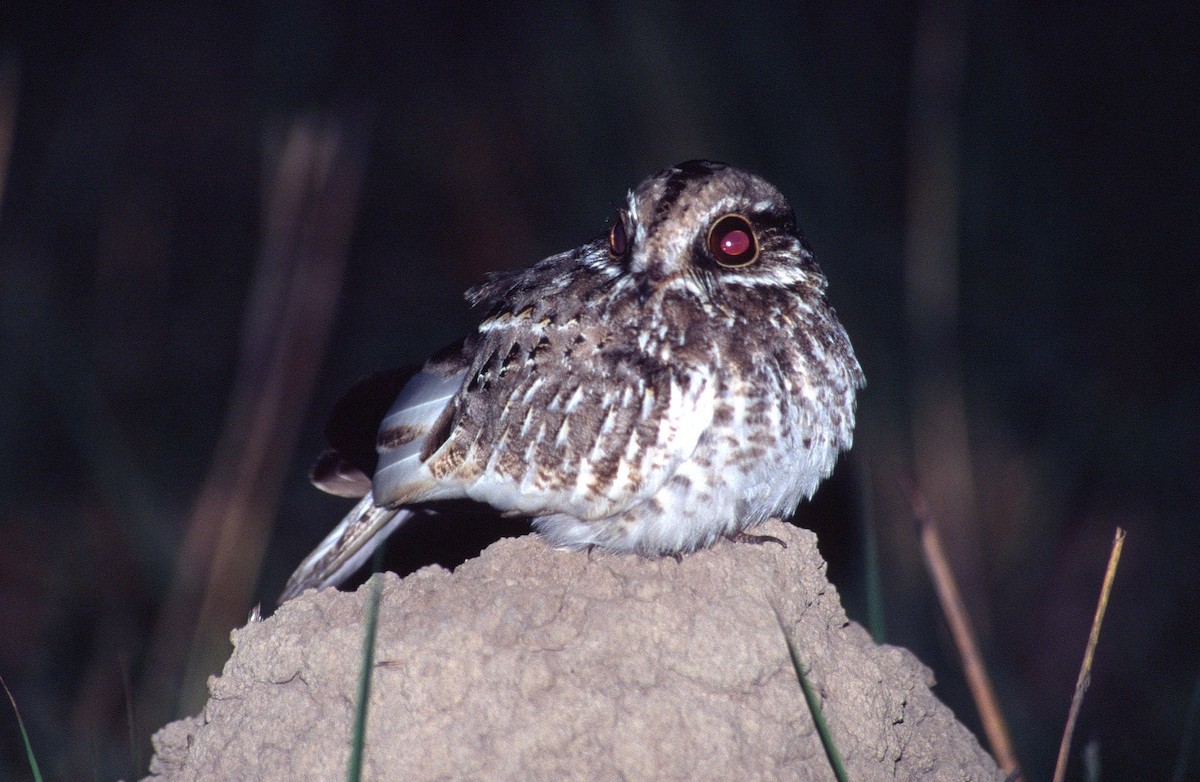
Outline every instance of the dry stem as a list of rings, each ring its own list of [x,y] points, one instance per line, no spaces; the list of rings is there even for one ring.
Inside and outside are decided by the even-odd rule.
[[[1065,775],[1070,744],[1084,696],[1089,685],[1094,654],[1116,571],[1123,547],[1126,531],[1117,527],[1096,610],[1071,704],[1060,746],[1053,778],[1054,782],[1062,782]]]
[[[904,485],[917,524],[925,560],[931,574],[941,605],[963,665],[964,673],[982,722],[992,752],[1001,768],[1010,773],[1019,769],[1019,763],[1014,751],[1010,735],[981,655],[968,614],[960,594],[951,568],[944,554],[936,521],[933,517],[924,496],[913,483],[907,481]]]

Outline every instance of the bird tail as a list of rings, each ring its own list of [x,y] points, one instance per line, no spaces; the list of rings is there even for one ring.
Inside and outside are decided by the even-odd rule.
[[[312,553],[307,556],[290,577],[278,601],[280,605],[310,588],[319,589],[339,584],[365,562],[379,545],[396,529],[413,515],[413,511],[406,508],[392,509],[375,505],[373,493],[368,492],[316,548]]]

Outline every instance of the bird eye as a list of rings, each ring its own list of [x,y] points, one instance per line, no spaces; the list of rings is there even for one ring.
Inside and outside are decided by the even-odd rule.
[[[619,217],[614,223],[609,232],[609,251],[612,256],[616,258],[623,257],[628,250],[629,246],[628,238],[626,232],[623,219]]]
[[[729,268],[736,268],[748,266],[756,260],[758,253],[758,246],[753,227],[746,218],[738,214],[728,214],[715,221],[710,229],[708,236],[708,247],[714,259],[719,265]]]

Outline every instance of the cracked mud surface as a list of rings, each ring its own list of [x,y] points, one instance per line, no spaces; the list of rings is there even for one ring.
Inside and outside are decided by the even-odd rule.
[[[774,605],[804,661],[851,779],[1001,780],[1004,776],[970,733],[930,691],[933,675],[903,648],[875,645],[861,627],[847,620],[810,532],[773,521],[755,531],[786,540],[787,548],[728,543],[684,557],[683,561],[556,551],[534,536],[499,541],[452,573],[430,566],[401,580],[386,573],[380,610],[364,769],[364,779],[776,779],[825,780],[833,778],[792,667]],[[149,780],[247,779],[324,780],[344,778],[362,650],[364,608],[369,588],[353,593],[307,592],[267,619],[234,632],[235,650],[201,715],[169,724],[157,733]]]

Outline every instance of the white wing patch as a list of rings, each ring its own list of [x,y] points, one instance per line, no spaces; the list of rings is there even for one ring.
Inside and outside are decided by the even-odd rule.
[[[374,493],[380,504],[393,505],[397,498],[412,492],[414,484],[422,484],[432,480],[420,457],[425,440],[447,406],[462,386],[466,371],[443,377],[424,370],[413,377],[402,390],[381,424],[379,431],[379,461],[373,480]]]

